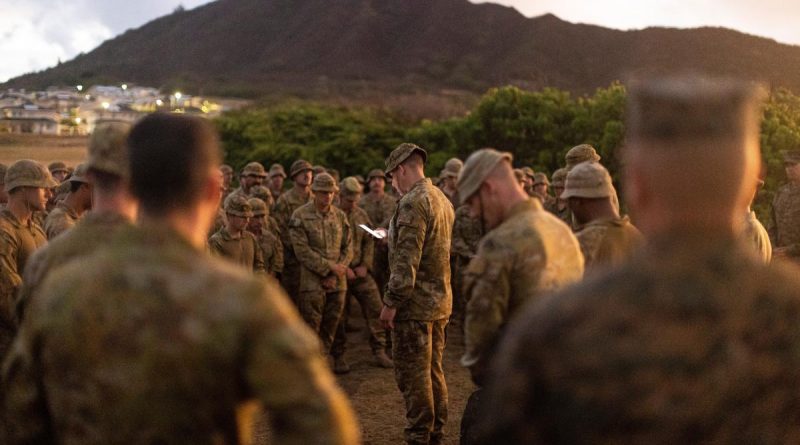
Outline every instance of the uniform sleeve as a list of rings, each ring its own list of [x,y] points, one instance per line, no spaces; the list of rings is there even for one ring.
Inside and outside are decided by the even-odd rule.
[[[464,231],[465,218],[462,212],[457,211],[453,227],[451,249],[451,253],[457,255],[467,258],[471,256],[470,248],[467,243]]]
[[[418,270],[427,229],[424,211],[410,202],[405,202],[399,207],[395,226],[396,234],[390,257],[390,277],[384,297],[384,302],[391,307],[399,307],[411,299],[416,280],[416,275]]]
[[[215,256],[224,256],[224,251],[221,244],[218,236],[211,235],[213,236],[208,240],[208,249],[211,254]]]
[[[252,242],[254,254],[253,267],[254,272],[259,273],[267,273],[268,271],[265,263],[264,256],[263,252],[255,236],[248,232],[243,232],[248,235]]]
[[[482,385],[488,367],[487,356],[494,347],[501,327],[507,322],[511,287],[510,283],[511,269],[515,260],[513,252],[493,248],[488,244],[481,247],[477,255],[470,263],[465,272],[464,296],[467,300],[464,331],[465,339],[465,351],[460,363],[469,369],[473,379],[477,384]]]
[[[374,262],[375,241],[369,236],[362,236],[360,240],[361,246],[361,258],[360,263],[356,266],[365,266],[371,272]]]
[[[45,267],[46,260],[44,253],[46,250],[40,249],[35,251],[27,263],[24,271],[21,284],[14,303],[14,307],[15,323],[19,326],[24,318],[25,312],[32,296],[36,291],[41,282]]]
[[[294,252],[299,262],[305,267],[318,275],[323,277],[328,275],[331,271],[329,262],[321,255],[311,249],[306,231],[301,218],[296,213],[289,222],[289,232]]]
[[[283,292],[274,284],[264,283],[256,310],[248,311],[251,318],[247,344],[252,346],[247,353],[245,370],[247,386],[262,403],[270,415],[275,443],[304,445],[313,444],[359,444],[359,428],[353,411],[346,397],[338,386],[320,352],[321,346],[316,336],[301,320]]]
[[[338,263],[346,266],[349,265],[353,256],[352,245],[352,229],[346,216],[341,212],[340,219],[342,222],[342,239],[340,247],[340,254]]]
[[[274,237],[275,247],[273,263],[273,272],[276,274],[282,273],[284,266],[284,251],[283,244],[279,236],[276,234]]]
[[[46,234],[48,240],[51,240],[57,236],[71,228],[74,224],[66,218],[64,214],[59,213],[59,214],[52,215],[53,217],[48,217],[45,222],[44,230]]]
[[[22,278],[18,272],[16,253],[20,247],[17,238],[5,231],[0,233],[0,320],[6,320],[10,322],[14,319],[14,302],[16,294],[22,282]]]

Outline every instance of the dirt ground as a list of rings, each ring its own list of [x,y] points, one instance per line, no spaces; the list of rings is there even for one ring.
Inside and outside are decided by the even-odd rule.
[[[392,369],[378,368],[372,365],[372,354],[369,347],[362,317],[357,308],[352,312],[351,323],[359,328],[358,332],[348,333],[348,348],[345,356],[351,368],[351,372],[337,377],[340,385],[350,398],[362,427],[362,437],[365,445],[394,445],[403,443],[403,430],[405,426],[405,411],[402,396],[397,387]],[[444,364],[449,396],[449,416],[446,428],[446,437],[445,444],[454,445],[459,444],[459,428],[463,411],[469,396],[475,389],[468,372],[458,364],[463,351],[463,337],[458,327],[450,323],[447,330],[448,337],[445,351]],[[270,444],[268,427],[262,424],[257,426],[257,444]]]
[[[19,159],[33,159],[46,165],[54,161],[63,161],[69,166],[74,166],[86,159],[87,137],[63,137],[36,135],[22,135],[0,134],[0,163],[9,165]]]

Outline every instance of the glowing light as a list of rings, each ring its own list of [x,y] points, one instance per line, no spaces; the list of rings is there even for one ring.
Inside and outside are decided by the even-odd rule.
[[[163,106],[163,101],[161,99],[157,99],[156,101],[156,105],[159,107]]]
[[[76,88],[78,92],[79,90],[79,92],[83,90],[83,85],[77,85]]]
[[[101,107],[102,105],[102,108],[107,110],[110,106],[111,105],[107,102],[102,102]]]
[[[178,100],[180,100],[182,96],[182,93],[178,91],[174,93],[174,97]]]
[[[74,120],[76,124],[81,124],[82,120],[82,118],[78,117],[77,116]]]
[[[121,86],[122,90],[127,90],[128,86],[127,84],[122,84]]]
[[[91,99],[91,96],[88,94],[87,93],[84,97],[87,101]]]

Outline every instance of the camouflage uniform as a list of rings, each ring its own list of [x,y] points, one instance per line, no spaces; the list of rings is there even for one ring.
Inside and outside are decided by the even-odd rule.
[[[455,210],[451,250],[452,286],[454,308],[453,312],[459,315],[459,319],[463,318],[464,310],[468,297],[463,293],[463,277],[467,266],[475,255],[480,241],[483,235],[483,225],[479,218],[470,217],[469,205],[461,205]]]
[[[569,226],[573,228],[573,217],[568,205],[567,205],[565,201],[555,197],[550,203],[544,203],[544,209],[552,213]],[[557,169],[552,176],[552,184],[554,188],[564,188],[567,174],[567,169]],[[563,204],[563,208],[559,208],[559,204]]]
[[[209,256],[189,244],[179,233],[159,225],[121,230],[110,245],[102,248],[91,256],[58,269],[45,282],[38,297],[30,307],[4,371],[5,399],[11,443],[109,444],[253,443],[250,401],[257,400],[270,412],[276,444],[357,444],[359,431],[351,410],[319,354],[319,343],[298,317],[273,279],[257,279],[239,268]]]
[[[208,245],[211,252],[227,259],[251,271],[258,273],[266,272],[262,251],[257,240],[254,235],[246,230],[242,230],[239,234],[235,235],[230,232],[227,225],[213,235],[208,241]],[[249,218],[253,216],[252,210],[246,198],[238,196],[231,196],[225,207],[226,214]]]
[[[449,259],[454,212],[446,196],[426,178],[419,181],[401,198],[389,227],[389,261],[391,274],[383,300],[387,306],[396,308],[395,327],[392,334],[393,356],[395,363],[395,377],[406,402],[406,416],[408,424],[405,430],[405,440],[410,443],[440,443],[443,438],[443,428],[447,418],[447,389],[442,364],[442,358],[445,345],[445,328],[452,309],[451,277]]]
[[[576,234],[582,252],[585,259],[585,266],[587,273],[592,270],[614,267],[627,261],[631,254],[643,244],[643,238],[640,232],[630,223],[630,219],[626,216],[617,219],[593,221],[583,226]]]
[[[787,184],[779,189],[773,201],[772,208],[772,217],[773,223],[771,227],[771,233],[774,248],[787,248],[787,255],[796,260],[800,260],[800,184]]]
[[[267,208],[266,203],[257,198],[250,198],[249,202],[253,210],[254,218],[262,218],[263,224],[260,233],[254,233],[261,249],[266,271],[274,276],[278,276],[283,271],[283,246],[279,237],[270,230],[268,221],[275,222],[271,218],[267,218]]]
[[[281,283],[284,288],[292,299],[297,303],[300,279],[300,265],[294,252],[289,227],[289,222],[295,210],[312,200],[310,191],[304,194],[301,190],[295,187],[283,193],[277,201],[272,213],[279,226],[281,239],[284,250],[284,267],[281,279]]]
[[[76,211],[71,208],[64,202],[60,202],[56,206],[47,216],[44,225],[44,231],[48,239],[51,240],[62,233],[73,227],[77,223],[80,218]]]
[[[743,236],[744,240],[752,245],[760,258],[766,263],[770,263],[772,258],[772,247],[769,236],[767,231],[758,219],[755,212],[750,211],[745,220],[745,227]]]
[[[332,287],[325,287],[323,281],[333,274],[329,265],[336,263],[345,265],[349,264],[351,255],[350,240],[351,229],[347,217],[341,210],[332,206],[328,212],[322,215],[316,208],[314,202],[309,202],[295,211],[289,225],[289,230],[294,251],[301,266],[298,304],[302,317],[321,338],[324,352],[330,352],[336,332],[337,326],[343,310],[346,290],[346,280],[338,277]]]
[[[386,192],[380,199],[377,199],[368,192],[360,200],[359,205],[367,214],[371,222],[377,227],[387,229],[397,206],[397,199]],[[380,240],[374,240],[375,246],[372,274],[378,286],[379,290],[382,294],[389,279],[388,246]]]

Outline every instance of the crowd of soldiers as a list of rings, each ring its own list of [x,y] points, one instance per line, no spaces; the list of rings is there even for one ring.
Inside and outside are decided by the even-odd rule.
[[[764,177],[758,142],[762,88],[733,80],[683,77],[633,84],[629,93],[622,201],[596,149],[585,143],[572,148],[551,178],[526,166],[515,168],[512,154],[488,148],[476,151],[465,160],[449,159],[435,181],[424,175],[429,153],[414,143],[402,143],[387,157],[384,168],[340,179],[338,171],[298,160],[288,167],[250,162],[241,169],[234,189],[234,168],[222,164],[217,133],[206,120],[158,112],[135,123],[110,122],[99,125],[90,137],[87,161],[75,167],[24,160],[0,168],[0,266],[3,438],[9,443],[250,443],[255,407],[267,410],[276,443],[359,443],[357,418],[332,374],[346,374],[348,316],[356,303],[365,321],[375,367],[392,368],[406,407],[406,444],[443,444],[448,417],[448,396],[443,360],[448,328],[463,331],[464,353],[461,362],[476,383],[459,426],[461,443],[794,443],[800,439],[800,403],[794,395],[800,372],[800,296],[800,150],[784,154],[787,183],[776,195],[769,234],[749,208]]]

